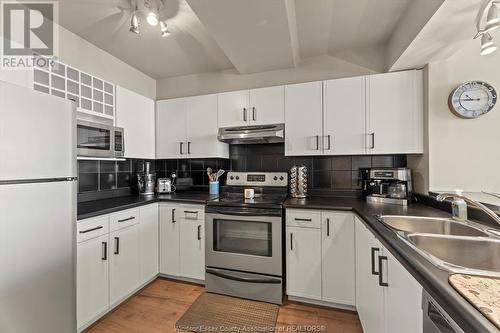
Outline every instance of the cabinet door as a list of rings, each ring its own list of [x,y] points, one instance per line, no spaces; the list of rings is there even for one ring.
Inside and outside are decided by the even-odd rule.
[[[144,283],[156,276],[159,271],[159,227],[158,223],[159,219],[158,208],[158,204],[151,204],[140,208],[139,212],[140,216],[140,272],[141,282]]]
[[[382,249],[381,245],[364,225],[355,217],[356,251],[356,307],[364,332],[384,332],[384,307],[384,289],[378,285],[378,275],[371,274],[373,269],[378,273],[378,257],[381,253]]]
[[[124,128],[125,156],[129,158],[140,158],[155,159],[155,106],[153,100],[116,85],[116,115],[115,117],[117,126]]]
[[[158,101],[156,111],[156,150],[157,158],[181,158],[187,156],[186,138],[187,136],[187,107],[186,98],[175,99]]]
[[[330,155],[344,155],[365,154],[365,77],[355,77],[350,78],[324,81],[323,86],[324,112],[324,153]]]
[[[249,90],[243,90],[241,91],[235,91],[218,94],[218,123],[220,128],[225,127],[240,126],[247,125],[250,118],[249,107]]]
[[[290,156],[317,155],[322,155],[322,81],[299,84],[287,85],[285,88],[285,155]]]
[[[111,307],[126,297],[138,287],[140,282],[139,249],[139,227],[136,223],[135,225],[110,233],[110,283],[110,303]]]
[[[367,133],[367,141],[368,153],[377,154],[415,153],[420,152],[423,134],[422,121],[422,105],[421,82],[417,77],[421,74],[416,71],[405,71],[367,76],[367,116],[368,120]]]
[[[205,259],[204,232],[204,220],[191,220],[181,219],[179,224],[180,230],[180,275],[192,279],[205,280]]]
[[[81,327],[94,319],[104,312],[109,308],[109,270],[108,261],[109,255],[108,234],[82,242],[77,245],[77,326]]]
[[[215,157],[228,158],[228,145],[217,140],[218,133],[217,118],[217,107],[218,103],[216,94],[209,95],[199,96],[186,98],[188,113],[188,128],[187,135],[186,152],[189,158],[200,158]]]
[[[384,254],[387,258],[387,279],[384,275],[384,282],[389,283],[385,290],[385,311],[386,333],[393,333],[406,332],[411,333],[420,333],[423,331],[422,322],[423,318],[422,305],[422,288],[419,284],[403,266],[385,249]]]
[[[287,276],[287,295],[292,296],[321,300],[321,234],[320,229],[295,227],[287,226],[286,239],[286,248],[287,258],[286,262]]]
[[[269,87],[250,90],[249,115],[249,123],[252,125],[275,124],[284,123],[284,86],[275,86],[273,87]]]
[[[355,305],[355,256],[354,215],[347,213],[326,213],[322,212],[322,219],[322,294],[323,300],[340,304]]]
[[[160,245],[159,247],[160,251],[159,255],[160,259],[160,273],[175,276],[179,276],[179,213],[176,207],[174,206],[164,204],[160,204],[159,208],[160,222]]]

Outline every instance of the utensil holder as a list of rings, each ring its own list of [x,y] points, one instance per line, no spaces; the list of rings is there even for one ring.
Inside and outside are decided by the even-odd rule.
[[[209,194],[214,195],[219,194],[219,182],[217,181],[210,181],[209,184]]]

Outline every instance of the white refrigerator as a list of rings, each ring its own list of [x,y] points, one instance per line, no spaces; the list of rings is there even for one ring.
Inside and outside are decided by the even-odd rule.
[[[76,176],[75,121],[75,107],[74,102],[0,81],[0,333],[63,333],[76,332],[76,234],[76,197],[77,187]]]

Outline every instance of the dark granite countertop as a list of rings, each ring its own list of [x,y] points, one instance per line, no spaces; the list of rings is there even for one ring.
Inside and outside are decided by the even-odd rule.
[[[208,201],[219,197],[202,192],[177,192],[172,194],[154,195],[147,196],[141,195],[137,195],[120,197],[98,200],[77,203],[77,219],[80,220],[101,215],[107,214],[156,202],[165,201],[170,201],[197,204],[204,204]]]
[[[391,253],[412,275],[422,286],[445,310],[465,332],[499,332],[496,327],[457,292],[453,288],[448,282],[449,272],[437,268],[404,242],[391,230],[376,219],[375,215],[407,215],[441,217],[451,217],[450,213],[417,203],[405,207],[396,205],[370,204],[361,199],[328,197],[311,197],[304,199],[288,198],[284,204],[284,208],[329,210],[345,210],[355,212],[382,243]]]

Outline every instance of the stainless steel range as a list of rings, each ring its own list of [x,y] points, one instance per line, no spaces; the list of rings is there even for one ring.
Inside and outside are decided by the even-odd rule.
[[[205,253],[206,271],[206,287],[208,291],[217,293],[280,304],[283,298],[283,263],[282,259],[283,229],[282,203],[286,200],[288,179],[287,173],[236,172],[229,172],[227,178],[227,184],[218,200],[208,201],[206,211],[206,249]],[[245,199],[244,189],[253,189],[256,196],[252,199]]]

